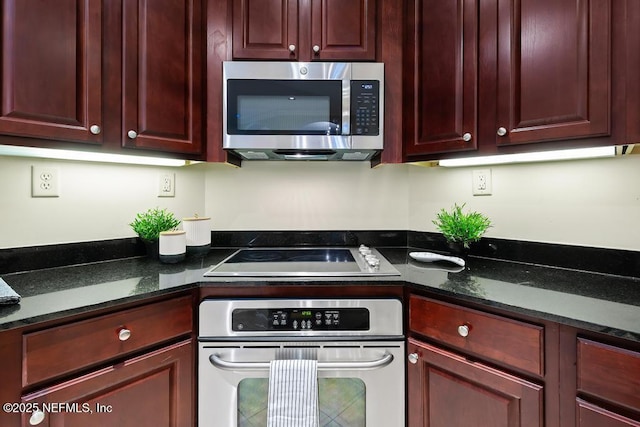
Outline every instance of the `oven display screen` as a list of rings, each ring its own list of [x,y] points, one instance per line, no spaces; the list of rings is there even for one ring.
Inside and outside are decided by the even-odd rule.
[[[319,309],[309,308],[281,308],[277,309],[235,309],[232,314],[232,325],[233,331],[245,332],[260,331],[326,331],[330,330],[349,331],[357,331],[368,330],[370,326],[369,310],[365,308],[323,308]]]

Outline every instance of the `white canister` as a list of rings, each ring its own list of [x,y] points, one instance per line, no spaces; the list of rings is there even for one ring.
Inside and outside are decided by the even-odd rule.
[[[197,215],[191,218],[183,218],[182,222],[186,235],[186,241],[187,251],[192,252],[208,251],[210,249],[211,241],[211,233],[210,218],[206,217],[198,217]]]
[[[176,230],[172,231],[165,231],[160,233],[159,240],[159,258],[161,262],[168,263],[175,263],[184,260],[186,256],[186,232],[182,230]]]

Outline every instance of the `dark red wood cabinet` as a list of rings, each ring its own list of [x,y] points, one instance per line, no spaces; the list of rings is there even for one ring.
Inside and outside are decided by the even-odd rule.
[[[122,0],[104,2],[89,0],[62,0],[54,2],[44,2],[33,0],[7,0],[2,3],[2,61],[0,71],[2,75],[0,125],[0,134],[38,138],[38,140],[23,140],[24,145],[60,147],[59,143],[44,141],[49,140],[91,143],[122,151],[122,147],[188,154],[198,158],[203,152],[203,83],[203,0],[138,2]]]
[[[145,427],[179,427],[195,425],[195,354],[193,342],[193,300],[191,294],[182,294],[171,298],[78,319],[63,319],[63,323],[34,325],[23,330],[18,329],[2,332],[3,344],[0,356],[3,366],[3,399],[17,406],[15,410],[6,410],[0,413],[0,425],[83,426],[91,425]]]
[[[545,423],[544,402],[544,327],[521,322],[412,294],[409,301],[409,334],[417,336],[408,340],[407,382],[408,386],[408,427],[494,426],[542,427]],[[525,373],[520,375],[513,374],[514,368]],[[424,341],[420,337],[427,337],[431,343]],[[536,377],[536,382],[532,381],[527,377]]]
[[[580,427],[617,427],[640,426],[640,417],[633,417],[633,413],[640,413],[640,352],[633,351],[618,347],[579,337],[577,341],[577,374],[576,425]]]
[[[540,427],[544,426],[543,409],[543,387],[515,376],[480,363],[468,361],[462,356],[410,338],[408,348],[410,360],[416,360],[408,363],[409,427],[491,426],[496,427]]]
[[[445,2],[437,0],[410,0],[406,18],[405,75],[404,106],[407,128],[405,155],[406,159],[443,158],[443,153],[478,152],[488,154],[510,151],[504,147],[552,141],[564,141],[562,146],[579,146],[611,143],[614,96],[614,83],[624,78],[624,73],[614,68],[613,48],[621,42],[613,36],[616,17],[623,16],[624,2],[617,3],[611,0],[589,0],[578,2],[571,0],[457,0]]]
[[[376,0],[280,0],[274,1],[252,0],[233,0],[233,59],[282,60],[319,61],[346,61],[375,60],[376,50]]]

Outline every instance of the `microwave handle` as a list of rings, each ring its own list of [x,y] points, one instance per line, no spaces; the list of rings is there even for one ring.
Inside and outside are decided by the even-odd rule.
[[[370,370],[382,368],[390,364],[394,359],[393,355],[389,353],[385,353],[383,357],[375,360],[355,361],[318,362],[318,370]],[[270,366],[270,362],[234,362],[222,359],[218,354],[212,354],[209,358],[211,364],[218,368],[226,370],[269,370]]]

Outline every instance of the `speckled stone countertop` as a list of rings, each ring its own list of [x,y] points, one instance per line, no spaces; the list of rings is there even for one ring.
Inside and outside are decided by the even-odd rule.
[[[552,321],[640,342],[640,279],[477,257],[470,257],[467,268],[457,272],[448,266],[416,262],[408,256],[410,248],[377,248],[401,273],[400,277],[312,278],[225,278],[203,277],[204,273],[235,250],[231,248],[217,248],[202,256],[190,256],[185,262],[171,265],[141,257],[8,274],[1,278],[23,297],[19,305],[0,306],[0,330],[4,330],[151,297],[178,290],[199,287],[243,286],[260,287],[276,282],[291,284],[320,284],[324,282],[365,282],[373,286],[393,283],[405,284],[417,290],[426,289],[434,293]]]

